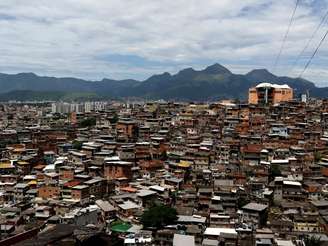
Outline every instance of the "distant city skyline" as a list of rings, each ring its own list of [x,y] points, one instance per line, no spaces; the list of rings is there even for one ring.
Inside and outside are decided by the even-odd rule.
[[[220,63],[235,73],[246,73],[253,69],[264,68],[277,75],[297,77],[328,27],[326,20],[295,69],[291,70],[293,63],[328,9],[328,0],[300,0],[299,5],[277,68],[273,71],[273,65],[276,58],[289,22],[296,0],[275,1],[241,0],[209,0],[200,2],[193,0],[162,1],[134,0],[129,1],[73,0],[42,1],[2,0],[0,4],[0,72],[8,73],[32,72],[42,75],[61,77],[74,77],[97,80],[102,78],[125,79],[130,78],[142,80],[154,74],[166,72],[175,73],[183,68],[190,67],[201,69],[214,63]],[[328,86],[328,72],[326,64],[328,49],[327,39],[323,44],[303,78],[313,81],[319,86]]]

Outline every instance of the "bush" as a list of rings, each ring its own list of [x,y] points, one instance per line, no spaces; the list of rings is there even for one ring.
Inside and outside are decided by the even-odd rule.
[[[274,180],[275,177],[281,176],[281,171],[279,165],[273,164],[273,166],[272,164],[270,168],[270,172],[269,176],[270,180]]]
[[[177,214],[176,209],[163,205],[157,205],[152,207],[144,212],[141,218],[141,222],[145,228],[149,228],[150,227],[158,229],[170,224],[174,223],[177,219]]]
[[[321,242],[320,244],[320,237],[306,235],[304,239],[304,242],[305,246],[320,246]]]
[[[72,143],[72,148],[74,149],[81,150],[82,146],[82,142],[78,141],[79,140],[74,140]]]
[[[96,125],[96,118],[94,117],[89,117],[87,118],[82,120],[79,125],[84,128],[85,127],[91,127]]]

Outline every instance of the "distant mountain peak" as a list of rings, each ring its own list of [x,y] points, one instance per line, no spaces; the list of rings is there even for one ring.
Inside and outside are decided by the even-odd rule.
[[[190,67],[188,68],[186,68],[179,71],[179,74],[184,74],[193,73],[197,71]]]
[[[255,69],[247,73],[247,75],[252,75],[256,74],[265,75],[276,76],[267,70],[268,69],[262,68],[264,69]]]
[[[229,70],[223,66],[218,63],[216,63],[214,64],[209,66],[204,69],[203,72],[204,72],[212,74],[223,74],[227,73],[231,74],[230,70]]]
[[[28,76],[33,77],[37,77],[39,76],[32,72],[23,72],[21,73],[16,74],[19,76]]]
[[[144,81],[149,82],[160,81],[165,80],[169,80],[171,78],[171,74],[167,72],[163,72],[165,73],[157,74],[153,75],[146,80]]]
[[[138,98],[174,100],[193,100],[197,101],[210,100],[215,100],[227,98],[235,98],[246,99],[248,94],[248,89],[259,83],[264,82],[283,84],[287,84],[295,90],[294,95],[310,91],[311,95],[323,98],[328,98],[328,88],[318,88],[312,82],[298,78],[282,77],[274,75],[266,69],[255,69],[245,75],[231,73],[227,68],[217,63],[202,70],[195,70],[192,68],[186,68],[175,74],[165,73],[154,75],[147,79],[142,81],[138,81],[129,79],[125,80],[114,80],[106,78],[100,81],[89,81],[81,79],[71,78],[60,78],[43,76],[39,76],[32,73],[6,74],[0,74],[0,100],[15,100],[35,98],[59,98],[66,97],[68,93],[84,93],[87,97],[91,93],[95,94],[101,98]],[[39,92],[42,96],[37,95]]]
[[[250,81],[255,82],[264,82],[275,83],[279,83],[281,82],[279,78],[280,77],[278,77],[270,72],[266,69],[255,69],[246,74],[246,76]]]
[[[164,72],[162,73],[153,75],[149,78],[155,78],[162,77],[162,78],[166,77],[170,77],[172,75],[168,72]]]
[[[163,74],[161,75],[170,76],[172,75],[168,72],[164,72],[165,73],[161,73]]]

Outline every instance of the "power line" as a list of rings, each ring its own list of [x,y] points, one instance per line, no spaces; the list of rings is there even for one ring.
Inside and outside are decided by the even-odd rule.
[[[285,43],[287,39],[290,29],[291,26],[294,20],[295,13],[299,3],[299,0],[296,0],[295,6],[293,10],[292,15],[289,22],[286,32],[283,38],[282,44],[279,51],[278,56],[277,56],[274,64],[273,71],[275,70],[281,55],[283,48],[284,50]]]
[[[299,78],[301,78],[304,73],[309,66],[311,64],[312,60],[318,51],[320,47],[326,38],[326,37],[328,34],[328,28],[325,34],[320,41],[318,45],[310,58],[306,64],[304,68],[298,77]]]
[[[322,18],[319,24],[315,30],[312,34],[310,38],[302,50],[294,61],[292,65],[291,69],[289,73],[291,73],[292,72],[294,68],[297,64],[299,60],[303,55],[313,40],[316,34],[319,30],[320,28],[324,23],[328,15],[328,10]]]

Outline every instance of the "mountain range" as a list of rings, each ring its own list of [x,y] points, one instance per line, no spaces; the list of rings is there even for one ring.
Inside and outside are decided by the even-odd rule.
[[[6,74],[0,73],[0,101],[15,100],[68,100],[91,99],[130,98],[158,99],[188,101],[212,101],[220,99],[239,99],[243,100],[247,98],[247,93],[249,88],[261,82],[267,82],[281,84],[287,84],[294,89],[294,94],[297,95],[308,91],[311,96],[322,98],[328,97],[328,87],[319,88],[312,82],[301,78],[281,77],[275,75],[264,69],[255,69],[246,74],[234,74],[222,65],[217,63],[200,70],[195,70],[191,68],[184,69],[175,74],[165,73],[154,75],[143,81],[139,81],[131,79],[127,80],[120,80],[104,79],[100,81],[91,81],[74,78],[62,78],[39,76],[33,73]]]

